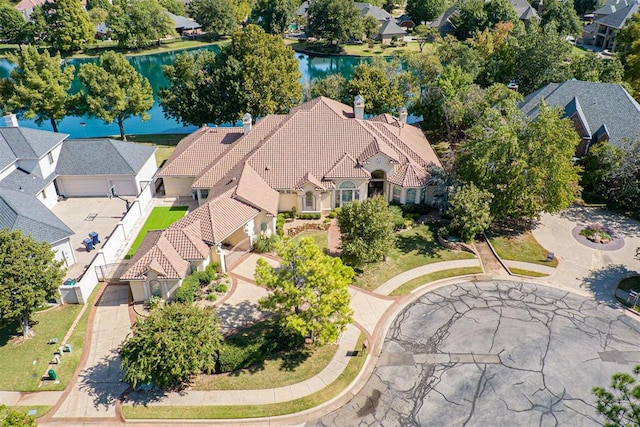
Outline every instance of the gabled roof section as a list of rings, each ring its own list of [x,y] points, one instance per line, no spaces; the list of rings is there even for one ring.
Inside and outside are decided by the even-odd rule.
[[[235,191],[234,197],[273,215],[277,215],[278,211],[279,193],[270,187],[254,169],[247,163],[245,163]]]
[[[54,172],[44,179],[34,174],[29,173],[19,168],[16,169],[3,179],[0,182],[0,187],[21,191],[34,196],[40,192],[55,179],[56,175]]]
[[[632,15],[638,11],[639,3],[634,2],[629,5],[608,15],[603,17],[596,20],[595,23],[610,27],[617,29],[621,29],[625,23]]]
[[[355,6],[360,10],[361,17],[370,16],[374,17],[377,20],[381,22],[388,19],[393,19],[391,14],[386,11],[380,7],[374,6],[368,3],[358,2],[354,2]]]
[[[313,185],[317,190],[326,190],[326,188],[324,184],[316,177],[308,172],[306,172],[302,179],[296,184],[296,189],[302,189],[306,183]]]
[[[202,241],[201,224],[198,219],[182,228],[167,229],[164,234],[167,239],[183,259],[190,260],[202,260],[207,258],[209,253],[209,247]]]
[[[167,13],[174,23],[174,27],[177,29],[183,29],[187,30],[192,29],[198,29],[202,27],[199,23],[192,19],[182,16],[177,15],[167,12]]]
[[[368,178],[372,175],[365,169],[352,157],[347,153],[345,153],[330,170],[325,174],[325,178],[331,179],[340,178]]]
[[[394,174],[388,179],[390,183],[405,187],[421,187],[425,185],[430,176],[424,168],[412,163],[407,163],[396,169]]]
[[[395,151],[386,143],[376,137],[363,152],[361,156],[361,161],[367,161],[372,157],[379,153],[383,154],[395,163],[399,163],[399,158]]]
[[[380,35],[387,36],[398,35],[403,36],[407,34],[406,30],[398,25],[394,18],[390,18],[382,22],[379,32]]]
[[[587,136],[591,139],[591,131],[588,122],[577,97],[574,97],[570,103],[565,107],[565,116],[570,117],[576,115],[580,121],[583,127],[587,132]]]
[[[511,4],[520,20],[529,20],[533,17],[538,15],[537,11],[535,10],[527,0],[509,0],[510,5]]]
[[[158,176],[174,176],[195,177],[202,173],[208,165],[217,159],[239,139],[243,136],[243,132],[242,128],[232,127],[203,127],[181,140],[172,154],[166,162]]]
[[[54,243],[60,241],[73,235],[75,233],[43,204],[32,195],[23,192],[5,188],[0,188],[0,228],[8,228],[12,230],[20,229],[25,235],[30,235],[35,239],[42,242]]]
[[[114,174],[125,175],[136,175],[144,165],[155,153],[156,148],[128,142],[109,139],[95,139],[82,139],[66,140],[61,151],[56,168],[57,175],[70,176],[97,175],[110,175]]]
[[[65,134],[20,127],[0,127],[0,145],[7,144],[17,159],[39,159],[43,157],[54,148],[63,142],[69,135]]]
[[[600,15],[608,15],[617,11],[629,5],[628,0],[607,0],[604,5],[600,8],[594,11],[593,14],[597,16]]]
[[[149,270],[157,271],[159,277],[169,279],[180,279],[185,277],[189,269],[189,262],[184,260],[163,234],[163,230],[149,230],[131,260],[130,265],[121,277],[124,280],[138,280],[143,279]]]
[[[369,118],[368,121],[372,122],[376,121],[391,125],[398,127],[400,127],[404,125],[404,123],[400,122],[399,118],[394,117],[391,115],[387,113],[383,113],[373,117]]]

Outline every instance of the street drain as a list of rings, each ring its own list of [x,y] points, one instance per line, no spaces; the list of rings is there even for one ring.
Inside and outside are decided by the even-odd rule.
[[[89,213],[85,219],[85,221],[93,221],[98,215],[98,213]]]

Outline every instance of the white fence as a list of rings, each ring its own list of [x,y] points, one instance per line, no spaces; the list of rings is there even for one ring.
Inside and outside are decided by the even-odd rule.
[[[126,214],[116,226],[114,230],[98,252],[80,280],[73,286],[63,286],[59,288],[62,294],[62,300],[66,303],[77,303],[82,304],[86,303],[90,295],[94,290],[100,279],[96,271],[107,269],[116,264],[116,257],[126,241],[132,233],[138,221],[147,210],[153,198],[154,189],[152,183],[148,183],[142,190],[135,200]]]

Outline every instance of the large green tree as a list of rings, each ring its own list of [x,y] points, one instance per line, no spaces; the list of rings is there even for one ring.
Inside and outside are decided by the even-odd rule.
[[[269,34],[282,34],[287,30],[289,25],[294,20],[297,3],[292,0],[258,0],[251,13],[252,19]]]
[[[98,117],[109,125],[115,121],[118,125],[121,137],[125,139],[124,121],[133,116],[138,116],[143,120],[150,118],[147,112],[153,105],[154,101],[152,88],[148,79],[142,77],[122,54],[111,51],[108,51],[101,55],[98,64],[88,63],[81,65],[78,75],[84,86],[84,108],[92,116]]]
[[[581,22],[574,8],[573,0],[544,0],[544,5],[541,17],[541,24],[543,28],[553,28],[560,34],[565,36],[569,34],[574,35],[580,35],[582,31],[582,27]]]
[[[359,38],[363,35],[360,13],[352,0],[314,0],[311,4],[308,11],[308,23],[305,30],[307,34],[328,40],[331,43],[335,43],[345,41],[351,36]]]
[[[580,139],[570,119],[562,118],[562,110],[548,107],[542,102],[537,120],[531,122],[523,119],[515,106],[502,109],[490,108],[481,120],[470,130],[470,138],[462,143],[456,160],[458,175],[464,182],[472,182],[480,188],[492,192],[491,213],[496,218],[532,219],[543,212],[557,212],[568,207],[578,195],[578,173],[580,169],[571,162]]]
[[[355,274],[351,268],[342,264],[341,260],[324,254],[311,238],[305,238],[295,241],[289,240],[280,245],[277,252],[282,264],[276,269],[262,259],[258,260],[255,275],[256,284],[267,288],[271,293],[259,301],[260,309],[271,311],[277,316],[277,320],[283,329],[305,337],[310,337],[315,344],[322,345],[335,341],[351,321],[350,296],[348,288]]]
[[[629,19],[625,23],[622,29],[616,35],[617,53],[624,67],[624,73],[625,81],[631,86],[633,94],[636,99],[640,98],[640,14],[636,13]]]
[[[348,80],[342,75],[338,73],[334,74],[331,74],[321,79],[315,79],[311,82],[309,90],[310,99],[320,96],[327,97],[347,104],[351,101],[348,98]]]
[[[50,244],[37,241],[30,236],[25,235],[19,230],[11,231],[3,228],[0,232],[0,319],[5,322],[19,322],[24,337],[28,337],[30,318],[34,311],[56,295],[64,277],[64,270],[62,266],[62,261],[55,260],[55,254]]]
[[[237,121],[244,113],[250,113],[254,118],[263,117],[269,114],[284,113],[300,102],[302,95],[298,63],[291,48],[285,45],[280,37],[267,34],[257,25],[248,25],[243,32],[234,33],[231,43],[224,46],[216,56],[199,54],[194,59],[182,58],[173,67],[165,67],[165,73],[169,78],[170,87],[160,92],[160,99],[167,116],[176,118],[184,123],[200,124],[211,122],[218,124]]]
[[[46,50],[40,54],[35,46],[27,46],[15,55],[10,55],[9,59],[17,65],[11,72],[10,77],[3,85],[5,111],[12,111],[26,118],[34,119],[39,126],[45,121],[50,121],[54,132],[58,131],[57,123],[65,117],[73,101],[73,97],[69,93],[75,69],[74,65],[66,65],[61,68],[61,55],[50,56]]]
[[[621,83],[624,76],[624,69],[619,59],[615,58],[603,59],[593,52],[585,52],[581,55],[575,55],[571,61],[571,72],[576,80],[611,83]]]
[[[22,14],[11,5],[7,4],[0,5],[0,40],[5,40],[10,43],[19,43],[23,42],[26,36],[27,23]]]
[[[175,34],[174,23],[158,0],[114,0],[113,5],[109,10],[109,14],[106,24],[110,28],[112,37],[122,47],[138,49],[148,46],[158,41],[163,37],[170,36]]]
[[[489,191],[480,189],[471,183],[457,187],[449,197],[449,204],[448,213],[452,218],[449,228],[465,241],[472,240],[476,235],[485,231],[491,223],[492,219],[490,211],[490,203],[493,197]]]
[[[616,373],[612,376],[610,388],[600,387],[593,387],[592,391],[596,398],[596,411],[605,418],[604,427],[627,427],[640,425],[640,385],[637,380],[640,373],[640,365],[636,365],[633,370],[633,375],[626,373]]]
[[[47,37],[50,44],[55,49],[63,51],[73,51],[78,50],[85,45],[94,41],[95,31],[95,27],[91,22],[88,15],[81,5],[80,0],[57,0],[54,2],[45,2],[43,6],[44,17],[47,24]]]
[[[383,59],[376,58],[371,62],[362,62],[355,67],[347,85],[347,98],[352,99],[359,94],[365,99],[365,113],[372,114],[391,113],[398,110],[402,107],[408,105],[413,94],[412,88],[408,84],[411,80],[406,73],[398,71],[401,65],[396,61],[387,62]]]
[[[180,0],[159,0],[160,4],[169,12],[179,16],[185,16],[186,12],[186,8],[184,2]]]
[[[218,352],[220,348],[222,337],[219,330],[218,319],[214,310],[209,308],[205,309],[184,304],[166,304],[152,310],[147,318],[137,320],[132,329],[132,334],[123,344],[120,351],[125,382],[135,388],[140,385],[150,383],[163,389],[179,388],[189,383],[194,376],[202,372],[211,373],[215,372]]]
[[[371,15],[366,15],[362,20],[362,29],[366,38],[369,39],[373,39],[379,32],[381,25],[379,21],[375,17]]]
[[[418,24],[429,22],[437,18],[445,9],[447,3],[446,0],[407,0],[406,7],[406,13],[410,16],[412,20]]]
[[[26,414],[25,412],[16,409],[10,408],[4,405],[0,405],[0,426],[5,427],[37,427],[37,423],[34,417]]]
[[[340,229],[342,245],[342,252],[341,257],[346,264],[357,267],[369,262],[380,261],[387,252],[389,247],[393,245],[394,241],[392,214],[386,201],[381,195],[361,201],[354,201],[343,206],[337,217],[338,224]]]
[[[238,21],[235,12],[234,2],[231,0],[192,0],[191,7],[195,20],[201,24],[204,30],[213,35],[220,36],[233,33],[237,29]]]

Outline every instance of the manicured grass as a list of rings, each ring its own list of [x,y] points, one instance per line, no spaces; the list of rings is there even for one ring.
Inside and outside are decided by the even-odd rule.
[[[258,369],[244,369],[224,374],[200,376],[193,385],[193,390],[248,390],[279,387],[298,383],[310,378],[317,374],[325,368],[334,356],[338,348],[337,345],[327,345],[312,351],[305,360],[290,370],[287,365],[291,362],[284,355],[271,360],[264,361]]]
[[[474,256],[467,252],[448,250],[439,245],[435,239],[434,234],[427,225],[420,225],[409,230],[398,232],[395,244],[388,249],[387,261],[367,265],[357,272],[354,284],[364,289],[373,290],[391,278],[403,272],[419,266],[436,262],[461,259],[470,259]]]
[[[491,244],[494,248],[500,258],[507,260],[511,260],[534,263],[555,268],[558,264],[558,260],[554,258],[551,263],[546,261],[547,255],[549,251],[541,246],[535,239],[530,231],[528,231],[515,236],[489,237]]]
[[[328,245],[327,240],[327,232],[323,231],[307,231],[299,234],[295,236],[292,240],[294,241],[298,241],[303,238],[312,238],[315,244],[319,246],[322,251],[326,250]]]
[[[187,136],[189,134],[141,134],[137,135],[127,135],[127,140],[138,143],[142,145],[147,145],[156,147],[156,162],[158,167],[161,167],[172,154],[180,140]],[[120,139],[119,135],[116,139]]]
[[[397,288],[388,295],[393,296],[399,296],[407,294],[413,290],[423,285],[434,281],[457,276],[482,273],[482,268],[478,267],[462,267],[460,268],[448,269],[424,275],[411,280]]]
[[[525,276],[534,277],[548,277],[548,274],[538,272],[534,271],[516,268],[509,267],[509,269],[512,273]]]
[[[371,48],[365,43],[357,45],[345,44],[340,45],[340,50],[336,51],[333,47],[329,47],[324,41],[314,43],[289,41],[288,44],[294,49],[310,51],[321,55],[328,54],[337,54],[355,56],[362,56],[366,57],[379,56],[387,57],[406,52],[420,52],[418,43],[414,42],[407,43],[406,46],[397,46],[393,47],[385,44],[384,49],[381,44],[377,43]],[[423,52],[428,52],[435,49],[434,44],[426,44],[423,48]]]
[[[183,217],[187,213],[188,207],[182,206],[175,206],[171,207],[155,207],[147,219],[132,245],[127,255],[127,259],[133,256],[149,230],[153,230],[164,229]]]
[[[35,415],[34,416],[36,419],[41,417],[45,415],[52,408],[51,406],[33,405],[29,405],[31,406],[8,406],[8,408],[25,413],[33,409],[37,411]]]
[[[275,416],[299,412],[319,405],[335,397],[347,387],[356,377],[360,371],[366,359],[359,354],[350,359],[345,369],[335,381],[323,389],[309,396],[283,403],[264,405],[203,406],[139,406],[123,405],[123,411],[125,418],[134,419],[230,419]],[[361,334],[355,349],[359,351],[365,336]]]
[[[77,367],[82,355],[88,316],[98,291],[99,285],[91,296],[86,310],[68,341],[72,348],[72,353],[64,353],[60,364],[54,367],[60,381],[57,385],[51,381],[44,382],[42,387],[38,387],[41,377],[47,369],[47,365],[53,358],[53,353],[59,346],[47,344],[50,338],[57,337],[60,343],[83,307],[81,305],[73,304],[66,305],[34,314],[33,319],[36,324],[32,327],[36,335],[22,344],[15,344],[17,336],[21,331],[16,327],[4,327],[0,329],[0,385],[0,390],[31,391],[56,390],[63,390]]]
[[[618,289],[620,289],[626,291],[633,291],[640,292],[640,276],[633,276],[621,280],[618,285]]]

